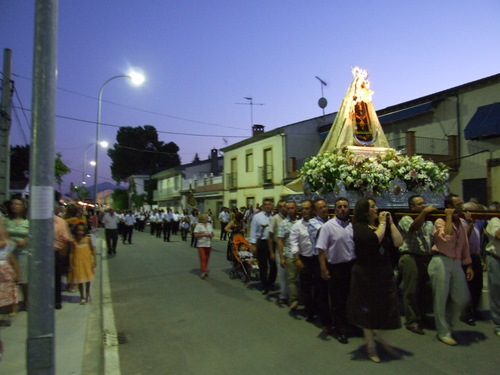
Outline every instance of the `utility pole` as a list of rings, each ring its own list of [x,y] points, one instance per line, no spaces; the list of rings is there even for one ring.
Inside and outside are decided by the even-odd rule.
[[[12,51],[9,49],[4,49],[4,58],[2,80],[2,94],[0,111],[0,202],[4,202],[10,198],[10,139],[11,117],[11,100],[13,88],[13,84],[11,78],[11,71]]]
[[[58,0],[35,0],[35,25],[32,98],[32,129],[30,164],[30,246],[31,254],[29,275],[30,295],[30,309],[28,317],[28,338],[26,356],[28,375],[55,375],[55,326],[54,257],[54,210],[55,154],[54,150],[55,106],[57,71]]]

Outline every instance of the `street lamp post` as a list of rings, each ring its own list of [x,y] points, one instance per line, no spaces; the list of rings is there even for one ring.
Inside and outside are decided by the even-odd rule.
[[[82,170],[82,185],[84,185],[87,183],[85,182],[86,176],[87,158],[87,152],[90,147],[94,145],[94,143],[89,143],[91,144],[88,144],[84,151],[83,172]]]
[[[97,186],[98,182],[98,162],[100,131],[101,116],[102,98],[103,91],[107,84],[116,79],[121,78],[130,78],[135,85],[140,85],[144,80],[144,75],[137,73],[132,73],[129,75],[120,75],[114,76],[108,79],[104,82],[100,88],[98,98],[97,124],[96,134],[95,157],[94,180],[94,202],[97,211],[98,206],[98,202],[97,198],[98,188]]]

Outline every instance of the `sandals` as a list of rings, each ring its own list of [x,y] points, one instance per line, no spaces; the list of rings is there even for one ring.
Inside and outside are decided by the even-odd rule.
[[[85,299],[81,299],[80,301],[80,305],[85,305],[86,304],[86,300]]]

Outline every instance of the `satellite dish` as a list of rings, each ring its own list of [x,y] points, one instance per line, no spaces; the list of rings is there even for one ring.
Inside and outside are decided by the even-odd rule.
[[[327,99],[323,97],[322,97],[318,100],[318,104],[320,108],[324,109],[327,105]]]

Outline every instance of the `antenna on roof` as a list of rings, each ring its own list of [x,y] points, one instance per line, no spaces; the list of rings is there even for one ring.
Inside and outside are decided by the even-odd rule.
[[[264,103],[254,103],[252,97],[243,97],[250,102],[242,103],[236,103],[234,104],[243,105],[250,105],[251,113],[251,128],[254,124],[253,123],[253,106],[258,105],[264,105]]]
[[[321,98],[318,100],[318,104],[321,109],[322,109],[323,113],[323,115],[325,115],[325,111],[324,109],[327,105],[327,101],[323,94],[323,89],[324,85],[326,88],[327,84],[324,80],[323,80],[317,76],[314,77],[320,81],[321,91]]]

